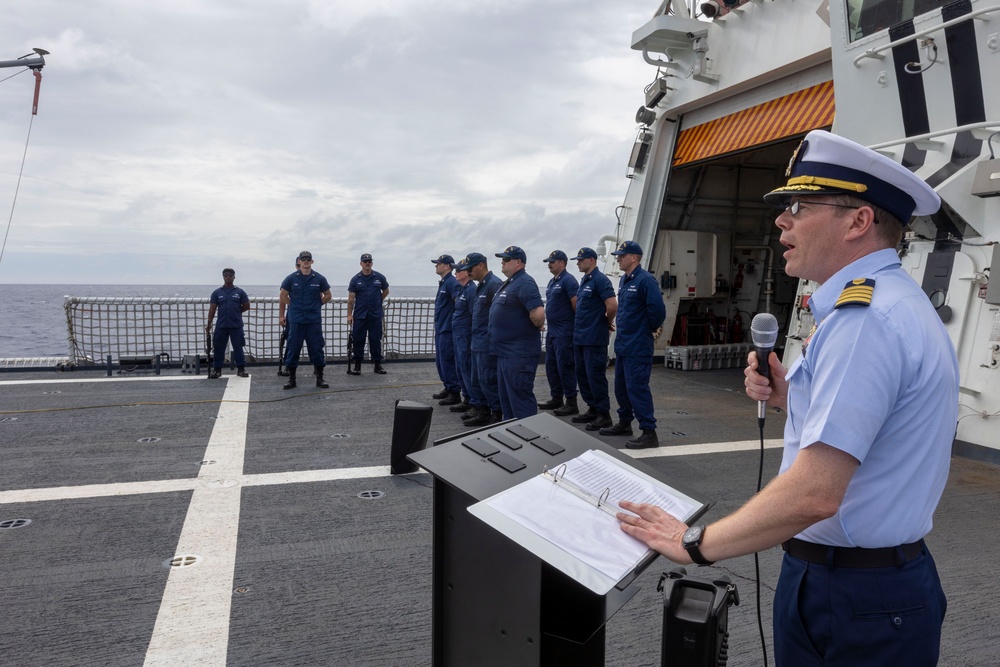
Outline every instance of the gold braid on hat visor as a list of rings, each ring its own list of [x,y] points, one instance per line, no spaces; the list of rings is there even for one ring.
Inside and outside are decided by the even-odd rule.
[[[806,185],[823,186],[861,193],[868,190],[868,186],[864,184],[828,178],[809,176],[799,176],[788,180],[786,187],[793,186]]]

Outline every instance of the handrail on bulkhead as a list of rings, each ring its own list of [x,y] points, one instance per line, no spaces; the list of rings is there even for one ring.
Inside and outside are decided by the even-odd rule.
[[[991,20],[985,17],[989,13],[1000,10],[1000,5],[994,5],[989,7],[985,7],[930,28],[925,29],[908,36],[878,47],[871,48],[854,59],[853,63],[855,67],[860,67],[861,61],[867,58],[884,59],[882,52],[889,50],[899,45],[913,41],[938,31],[972,19],[978,19],[984,21]]]

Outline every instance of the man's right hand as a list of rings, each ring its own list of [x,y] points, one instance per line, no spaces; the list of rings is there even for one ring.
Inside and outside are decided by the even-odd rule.
[[[746,392],[751,399],[758,401],[764,401],[771,407],[786,409],[788,384],[786,378],[787,370],[780,362],[774,352],[770,353],[768,359],[770,371],[770,381],[758,372],[758,364],[756,351],[751,351],[748,356],[748,364],[744,371]]]
[[[349,327],[353,327],[353,322],[354,320],[353,315],[348,315],[347,318],[347,323]]]
[[[286,326],[286,319],[284,315],[279,315],[279,325],[282,327]]]

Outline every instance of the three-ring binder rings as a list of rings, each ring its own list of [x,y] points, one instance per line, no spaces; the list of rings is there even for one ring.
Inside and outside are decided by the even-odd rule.
[[[569,461],[469,507],[470,512],[545,561],[596,593],[604,595],[654,553],[646,545],[621,531],[616,515],[620,510],[617,502],[624,500],[657,505],[684,523],[705,510],[704,504],[598,450],[590,450]]]

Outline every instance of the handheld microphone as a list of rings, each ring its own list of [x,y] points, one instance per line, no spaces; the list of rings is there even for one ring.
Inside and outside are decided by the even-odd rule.
[[[768,358],[773,349],[777,339],[778,331],[778,324],[774,315],[767,313],[759,313],[752,319],[751,334],[758,362],[758,373],[769,379],[770,373]],[[763,428],[766,412],[766,401],[758,401],[758,427]]]

